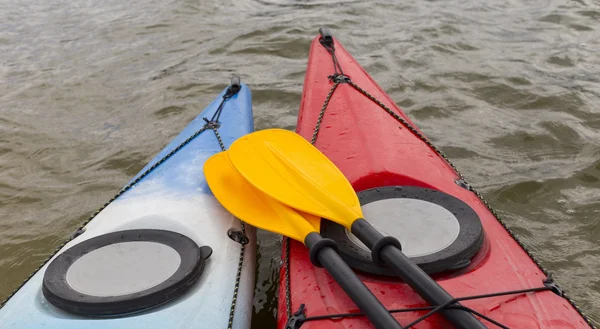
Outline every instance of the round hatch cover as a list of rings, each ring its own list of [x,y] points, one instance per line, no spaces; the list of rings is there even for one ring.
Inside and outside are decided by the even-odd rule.
[[[412,186],[387,186],[366,190],[358,193],[364,216],[382,234],[396,237],[402,245],[402,251],[426,272],[432,274],[463,268],[469,264],[470,260],[479,250],[483,242],[483,230],[480,220],[475,211],[462,201],[448,194],[436,190]],[[339,247],[339,252],[343,259],[354,269],[377,275],[396,276],[392,269],[375,265],[372,261],[370,251],[357,237],[340,225],[324,219],[321,223],[321,234],[336,241]]]
[[[86,240],[70,248],[55,258],[49,265],[44,275],[42,291],[46,299],[55,306],[72,313],[91,316],[102,316],[123,314],[139,311],[160,305],[181,295],[199,278],[205,266],[206,259],[213,253],[209,246],[200,247],[188,237],[179,233],[164,230],[144,229],[136,229],[109,233]]]

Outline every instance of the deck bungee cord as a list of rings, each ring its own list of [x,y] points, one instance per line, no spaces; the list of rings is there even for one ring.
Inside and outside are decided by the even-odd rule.
[[[389,313],[400,313],[424,311],[430,311],[412,322],[404,325],[405,329],[411,328],[415,325],[423,321],[434,314],[444,309],[458,309],[469,312],[482,318],[500,328],[505,329],[509,329],[509,327],[505,326],[499,322],[472,309],[461,305],[455,305],[456,302],[463,301],[511,295],[550,290],[559,296],[564,297],[562,290],[557,286],[551,278],[544,281],[544,287],[526,289],[488,294],[462,297],[453,299],[439,306],[432,306],[411,308],[399,309],[389,309]],[[343,318],[365,316],[361,312],[355,313],[331,314],[307,317],[305,313],[305,305],[301,304],[300,308],[290,316],[286,325],[286,329],[300,329],[305,322],[321,320],[329,320]]]

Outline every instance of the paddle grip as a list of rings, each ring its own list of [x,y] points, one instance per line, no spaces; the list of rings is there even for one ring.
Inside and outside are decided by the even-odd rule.
[[[324,243],[320,241],[330,241],[332,240],[322,238],[320,234],[316,232],[311,232],[305,239],[305,244],[311,251],[311,256],[313,248],[317,249],[315,255],[320,265],[323,266],[373,324],[378,329],[403,329],[402,327],[385,308],[381,303],[356,275],[342,259],[336,251],[328,242]]]
[[[387,243],[377,243],[380,241],[385,241],[385,237],[363,218],[354,221],[351,227],[351,231],[362,242],[374,252],[376,246],[378,251],[378,255],[372,255],[372,258],[380,260],[394,270],[398,276],[420,295],[421,297],[433,306],[442,305],[455,299],[447,292],[434,280],[404,254],[393,242]],[[461,309],[451,308],[446,308],[440,311],[443,316],[457,328],[462,329],[486,329],[487,327],[470,313]],[[460,303],[456,302],[452,305],[460,305]]]

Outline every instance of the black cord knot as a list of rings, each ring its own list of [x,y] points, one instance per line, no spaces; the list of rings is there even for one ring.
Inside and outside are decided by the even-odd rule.
[[[350,77],[347,76],[342,74],[334,74],[328,76],[329,80],[336,83],[348,83],[351,81]]]
[[[204,125],[211,129],[217,129],[222,125],[219,122],[210,120],[208,118],[204,117],[203,120],[207,123]]]

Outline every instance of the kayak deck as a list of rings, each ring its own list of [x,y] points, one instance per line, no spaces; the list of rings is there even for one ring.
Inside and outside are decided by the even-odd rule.
[[[202,171],[204,161],[243,135],[253,131],[253,121],[250,88],[242,83],[239,92],[223,101],[227,88],[151,161],[130,182],[123,190],[84,227],[83,233],[65,245],[51,260],[54,260],[68,249],[92,238],[116,231],[143,229],[167,230],[187,236],[198,245],[213,248],[199,279],[183,295],[158,306],[138,312],[106,317],[77,315],[63,310],[50,303],[42,293],[42,285],[50,260],[0,309],[0,328],[115,328],[187,328],[191,326],[201,328],[227,328],[230,322],[237,328],[250,328],[254,282],[256,242],[254,229],[246,224],[244,232],[249,242],[243,247],[228,237],[229,230],[238,231],[242,229],[240,221],[225,210],[212,195]],[[205,118],[210,120],[218,110],[221,114],[214,132],[212,127],[208,127]]]
[[[358,192],[385,186],[412,186],[440,191],[462,200],[477,213],[486,236],[479,250],[466,267],[433,275],[437,282],[454,297],[463,297],[526,289],[542,288],[547,290],[462,301],[463,305],[510,328],[587,328],[591,326],[570,301],[549,290],[553,286],[545,272],[520,244],[482,199],[468,186],[453,167],[335,38],[335,56],[339,67],[335,67],[332,56],[317,37],[312,41],[298,121],[297,132],[310,141],[336,164]],[[283,329],[293,313],[304,305],[305,317],[322,316],[360,312],[356,306],[324,270],[311,265],[307,249],[300,243],[286,239],[282,255],[284,265],[280,273],[281,286],[279,294],[278,327]],[[429,306],[426,302],[408,286],[396,278],[356,272],[380,301],[389,309],[403,309]],[[364,317],[331,318],[304,322],[301,328],[373,328]],[[413,326],[417,328],[454,328],[437,313]],[[400,324],[405,325],[424,315],[427,311],[394,312]],[[320,111],[328,99],[325,112]],[[343,73],[350,81],[338,76]],[[491,328],[495,326],[484,321]]]

